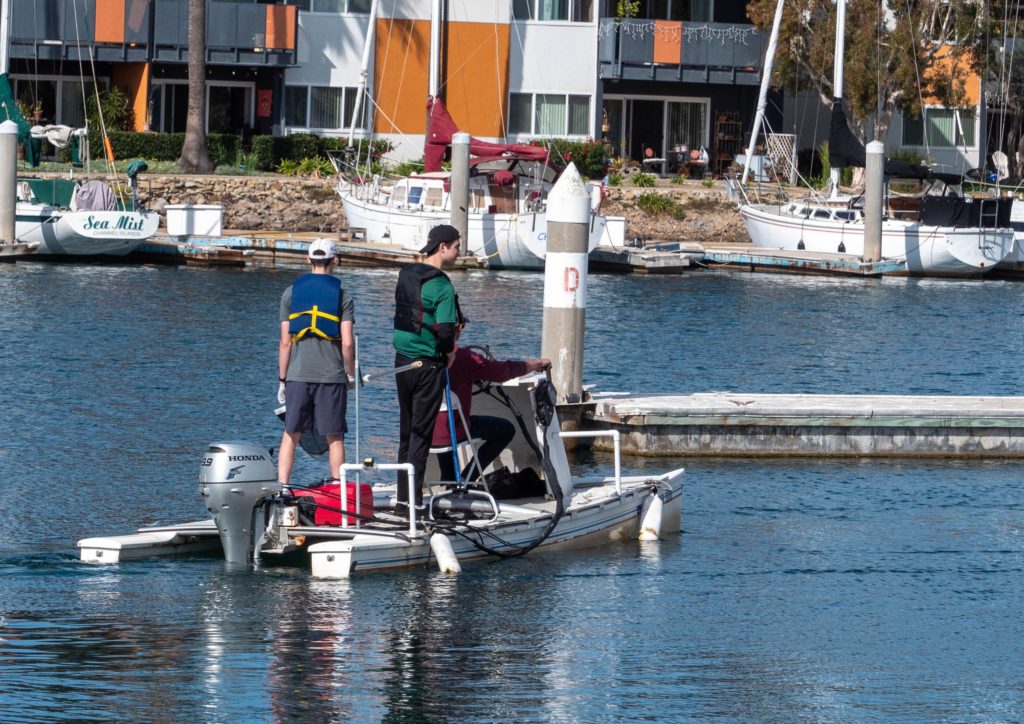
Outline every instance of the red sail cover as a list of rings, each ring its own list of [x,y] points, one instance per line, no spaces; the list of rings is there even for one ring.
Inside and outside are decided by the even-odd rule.
[[[440,171],[446,150],[451,144],[453,135],[459,130],[440,98],[428,98],[428,118],[424,152],[424,168],[425,172]],[[529,160],[545,161],[548,157],[548,150],[542,147],[488,142],[470,138],[470,155],[478,157],[475,161],[499,159],[509,154]]]

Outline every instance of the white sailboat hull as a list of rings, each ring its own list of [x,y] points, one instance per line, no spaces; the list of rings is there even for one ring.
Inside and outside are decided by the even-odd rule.
[[[467,250],[470,255],[486,258],[490,267],[506,269],[542,269],[544,264],[547,234],[546,212],[536,212],[519,214],[470,212],[468,219]],[[367,241],[386,241],[417,252],[424,244],[431,227],[449,222],[450,212],[442,209],[396,209],[387,205],[339,192],[349,228],[365,229]],[[599,245],[622,248],[622,238],[616,239],[604,216],[593,214],[591,222],[589,252]]]
[[[18,202],[15,235],[19,241],[39,244],[36,254],[82,256],[109,255],[120,256],[128,254],[156,232],[159,226],[159,214],[147,211],[99,211],[91,210],[73,211],[48,205]]]
[[[911,275],[962,277],[978,276],[990,270],[1012,251],[1014,242],[1012,230],[1004,229],[944,227],[926,226],[919,223],[887,220],[882,224],[882,257],[886,259],[905,259],[907,271]],[[839,253],[841,244],[844,253],[861,257],[864,247],[864,225],[856,221],[844,223],[831,220],[818,220],[782,214],[779,206],[740,205],[740,212],[755,247],[796,251],[801,248],[816,252]]]

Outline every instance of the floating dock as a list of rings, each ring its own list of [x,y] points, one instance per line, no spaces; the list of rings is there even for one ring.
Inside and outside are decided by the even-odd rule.
[[[635,247],[629,246],[618,249],[597,248],[590,255],[591,272],[658,274],[675,274],[702,269],[719,271],[768,272],[799,274],[816,274],[870,277],[905,272],[905,264],[900,261],[864,262],[853,255],[761,249],[748,245],[719,245],[709,246],[688,242],[659,242]],[[139,247],[130,257],[144,262],[212,266],[244,266],[258,268],[304,266],[309,242],[324,235],[315,233],[277,234],[269,232],[228,232],[225,236],[155,237]],[[417,260],[419,255],[398,245],[367,241],[357,234],[341,233],[333,236],[343,265],[363,267],[400,267]],[[454,267],[463,269],[486,268],[486,260],[463,256]]]
[[[626,394],[596,393],[581,417],[584,429],[612,429],[620,431],[622,452],[640,455],[673,456],[743,456],[1014,458],[1024,458],[1024,397],[896,396],[782,394],[712,393],[635,397]]]
[[[718,245],[704,248],[703,262],[713,269],[729,271],[762,272],[877,277],[887,274],[906,273],[906,260],[886,260],[874,262],[865,262],[859,257],[847,254],[758,248],[744,244],[740,245]]]

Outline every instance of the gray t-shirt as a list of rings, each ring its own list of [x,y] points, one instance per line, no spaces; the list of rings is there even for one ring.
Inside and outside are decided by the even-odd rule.
[[[333,342],[314,335],[308,335],[292,343],[286,380],[319,383],[345,383],[347,379],[339,342]],[[349,321],[354,322],[354,302],[342,287],[341,298],[342,322]],[[288,321],[291,311],[292,286],[288,286],[281,298],[279,318],[283,322]]]

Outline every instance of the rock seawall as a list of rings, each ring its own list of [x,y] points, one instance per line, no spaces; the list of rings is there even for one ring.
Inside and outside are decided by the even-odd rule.
[[[340,201],[334,189],[335,180],[331,178],[310,179],[281,176],[226,176],[144,175],[140,181],[140,199],[150,208],[162,213],[168,204],[221,204],[224,208],[223,228],[273,232],[319,232],[332,235],[347,226]],[[627,239],[662,240],[746,242],[748,238],[734,203],[728,200],[723,182],[707,187],[696,181],[679,185],[660,180],[656,186],[647,188],[626,186],[610,188],[601,209],[603,214],[627,217]],[[676,203],[675,212],[652,214],[637,206],[637,198],[646,193],[655,193],[669,197]]]

